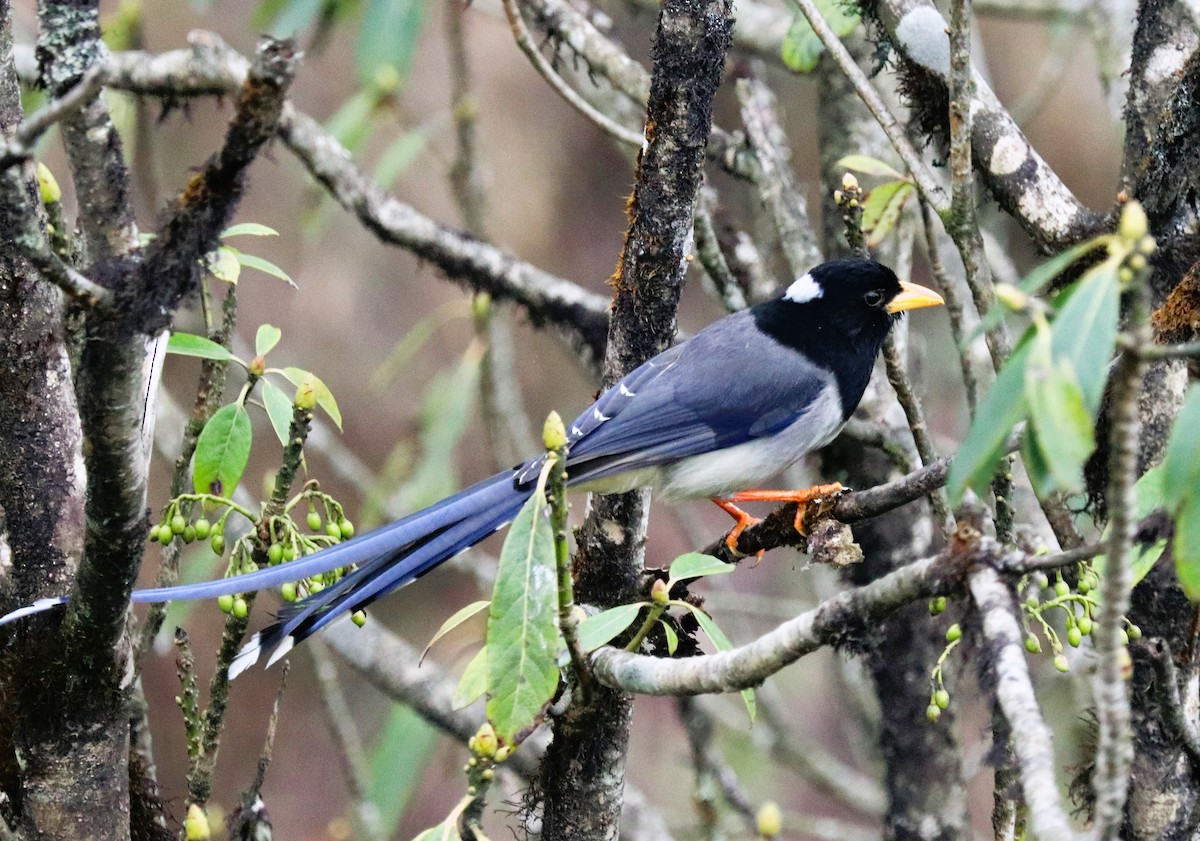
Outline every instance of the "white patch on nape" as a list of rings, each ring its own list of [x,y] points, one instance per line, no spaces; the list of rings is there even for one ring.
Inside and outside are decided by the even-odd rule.
[[[289,635],[282,640],[268,659],[265,667],[269,668],[289,653],[294,646],[296,641],[293,636]]]
[[[234,658],[229,668],[229,681],[233,680],[256,663],[261,655],[261,641],[259,633],[255,633]]]
[[[806,273],[791,284],[784,295],[785,299],[798,303],[806,303],[823,296],[823,289],[810,273]]]

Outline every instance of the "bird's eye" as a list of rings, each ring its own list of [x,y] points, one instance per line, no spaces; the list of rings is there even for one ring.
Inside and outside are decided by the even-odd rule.
[[[864,302],[871,307],[879,307],[884,301],[884,294],[878,290],[871,290],[864,294]]]

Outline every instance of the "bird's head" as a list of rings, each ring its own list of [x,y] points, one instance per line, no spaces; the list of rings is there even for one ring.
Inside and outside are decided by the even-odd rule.
[[[932,290],[909,282],[899,280],[890,268],[874,261],[861,259],[843,259],[823,263],[793,282],[782,296],[781,303],[789,305],[799,323],[828,323],[850,338],[866,335],[882,339],[893,321],[904,311],[943,304],[942,296]]]

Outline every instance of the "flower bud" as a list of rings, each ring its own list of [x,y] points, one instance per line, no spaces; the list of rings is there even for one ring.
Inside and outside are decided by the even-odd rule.
[[[545,421],[543,429],[543,443],[547,450],[556,450],[566,445],[567,439],[564,423],[557,412],[551,411]]]
[[[495,757],[499,746],[499,741],[491,724],[485,721],[471,738],[468,744],[469,749],[478,756],[489,758]]]
[[[850,172],[845,172],[842,177],[842,189],[846,191],[855,191],[859,189],[859,185],[855,176]]]
[[[36,177],[42,202],[47,205],[61,202],[61,189],[50,169],[39,161],[36,167]]]
[[[756,816],[756,825],[759,836],[768,839],[777,837],[782,832],[782,813],[778,804],[773,801],[765,801],[759,809]]]
[[[1130,200],[1125,205],[1122,211],[1119,227],[1119,233],[1122,238],[1131,243],[1141,240],[1148,232],[1148,220],[1144,208],[1137,200]]]
[[[305,377],[297,386],[293,402],[295,406],[303,410],[310,410],[314,408],[317,402],[315,388],[311,377]]]
[[[207,841],[211,836],[211,831],[208,819],[202,807],[195,803],[189,805],[185,822],[185,836],[188,841]]]

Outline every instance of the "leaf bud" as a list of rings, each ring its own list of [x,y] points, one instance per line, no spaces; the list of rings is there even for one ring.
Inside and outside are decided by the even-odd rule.
[[[477,756],[488,758],[493,758],[496,754],[499,747],[499,741],[491,724],[485,721],[470,739],[468,745],[469,749]]]
[[[312,410],[317,404],[315,388],[311,376],[304,378],[297,386],[293,402],[295,406],[303,410]]]
[[[566,429],[560,415],[556,411],[551,411],[544,422],[543,431],[543,444],[547,450],[556,450],[566,445],[567,441]]]
[[[650,594],[652,602],[656,605],[661,606],[665,606],[669,601],[669,589],[666,582],[661,579],[656,579],[652,585]]]
[[[265,357],[263,355],[259,354],[252,359],[248,367],[248,370],[250,374],[256,377],[261,377],[265,373],[266,365]]]
[[[47,205],[61,202],[61,188],[51,171],[45,164],[38,162],[36,168],[36,177],[42,202]]]
[[[193,803],[188,806],[185,822],[185,837],[187,841],[207,841],[211,836],[211,829],[205,812],[199,804]]]
[[[850,172],[844,172],[841,183],[842,185],[842,189],[846,191],[855,191],[859,189],[859,185],[856,177]]]
[[[1141,240],[1148,232],[1148,220],[1145,211],[1140,203],[1136,200],[1130,200],[1125,205],[1122,211],[1119,226],[1119,233],[1122,238],[1131,243]]]
[[[782,811],[775,801],[766,801],[760,807],[756,815],[756,828],[760,837],[768,839],[777,837],[782,832]]]
[[[1005,283],[997,283],[994,288],[996,299],[1008,309],[1019,312],[1026,310],[1029,305],[1029,297],[1024,291],[1013,285]]]

